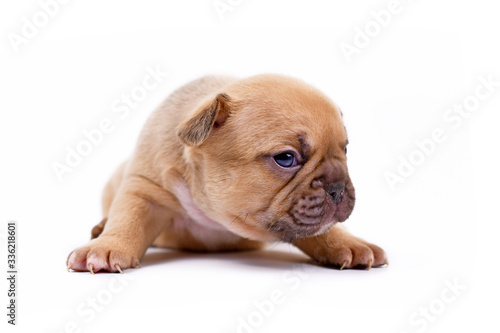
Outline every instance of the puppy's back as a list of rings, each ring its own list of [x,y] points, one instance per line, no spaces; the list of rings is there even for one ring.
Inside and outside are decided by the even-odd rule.
[[[190,115],[204,100],[221,92],[228,86],[238,80],[232,77],[211,75],[202,77],[188,83],[171,93],[149,117],[140,134],[130,165],[129,172],[139,172],[152,178],[164,172],[155,168],[162,168],[166,166],[181,166],[183,147],[176,134],[178,125]],[[160,178],[156,180],[161,182]]]

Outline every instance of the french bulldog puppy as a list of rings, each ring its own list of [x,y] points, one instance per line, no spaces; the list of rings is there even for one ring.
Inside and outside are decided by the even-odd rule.
[[[149,118],[143,129],[132,157],[118,168],[104,189],[103,200],[104,220],[92,230],[92,239],[87,244],[72,251],[67,260],[68,270],[96,272],[100,271],[115,272],[140,265],[139,261],[150,246],[192,251],[228,251],[261,249],[266,242],[282,241],[293,244],[322,265],[340,268],[369,268],[387,264],[386,255],[382,249],[350,234],[336,223],[346,221],[352,211],[355,201],[355,191],[348,173],[346,153],[348,141],[340,110],[333,102],[318,90],[297,79],[279,75],[260,75],[244,79],[216,76],[203,77],[187,84],[171,94]]]

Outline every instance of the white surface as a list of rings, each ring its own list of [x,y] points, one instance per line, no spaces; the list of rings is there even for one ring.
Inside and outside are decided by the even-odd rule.
[[[237,332],[240,318],[255,316],[255,303],[270,299],[275,288],[283,293],[284,300],[253,332],[445,332],[498,331],[499,296],[498,273],[498,169],[500,87],[454,130],[442,119],[447,109],[473,94],[481,75],[500,81],[497,10],[487,1],[401,1],[402,11],[348,63],[339,48],[340,43],[352,43],[356,29],[373,20],[369,12],[387,8],[389,1],[334,2],[330,1],[241,1],[221,22],[210,1],[71,1],[16,54],[6,37],[0,43],[0,152],[0,220],[3,226],[9,220],[19,221],[18,326],[10,327],[2,311],[1,332],[63,332],[73,321],[82,332],[136,331],[189,332]],[[343,109],[350,138],[349,165],[357,193],[357,206],[346,224],[352,232],[383,247],[388,253],[391,267],[367,271],[340,271],[316,267],[290,246],[280,245],[259,253],[204,255],[148,252],[142,269],[126,271],[127,287],[113,295],[109,289],[120,285],[117,274],[67,273],[64,265],[68,252],[88,240],[90,230],[100,219],[100,191],[116,166],[131,153],[136,137],[149,113],[168,93],[183,83],[209,72],[245,76],[266,72],[276,72],[301,77],[329,94]],[[51,162],[64,160],[67,146],[73,147],[84,138],[81,131],[92,129],[109,116],[116,126],[73,172],[59,181],[51,168]],[[413,174],[391,191],[383,175],[398,168],[398,155],[409,156],[416,148],[414,141],[430,137],[435,128],[443,128],[448,136]],[[147,67],[158,66],[171,74],[122,120],[110,111],[114,102],[142,82]],[[2,36],[21,30],[23,16],[29,17],[41,9],[35,1],[2,2],[0,13]],[[426,326],[409,322],[419,308],[433,306],[440,311]],[[446,282],[456,280],[467,288],[441,309],[440,297],[451,298]],[[88,298],[114,296],[92,319],[87,306]],[[0,265],[5,272],[5,238],[1,239]],[[0,283],[1,304],[6,304],[6,280]]]

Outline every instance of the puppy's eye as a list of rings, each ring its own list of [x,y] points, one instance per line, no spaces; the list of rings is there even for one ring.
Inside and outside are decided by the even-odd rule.
[[[297,161],[293,153],[286,152],[274,156],[273,158],[278,165],[285,168],[293,167],[293,166],[297,165]]]

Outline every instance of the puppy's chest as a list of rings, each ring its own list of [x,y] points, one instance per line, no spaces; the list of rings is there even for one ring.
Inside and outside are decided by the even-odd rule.
[[[238,242],[240,238],[226,229],[215,229],[204,225],[198,221],[194,220],[188,216],[179,216],[173,220],[172,231],[179,237],[184,237],[188,234],[193,237],[196,241],[200,243],[209,250],[217,250],[219,247]]]
[[[186,184],[181,183],[174,187],[174,191],[184,210],[183,214],[178,215],[174,220],[172,226],[172,231],[179,235],[183,235],[186,231],[197,240],[211,250],[215,249],[221,245],[234,243],[239,241],[240,237],[226,229],[224,226],[206,216],[204,212],[194,203],[189,189]]]

